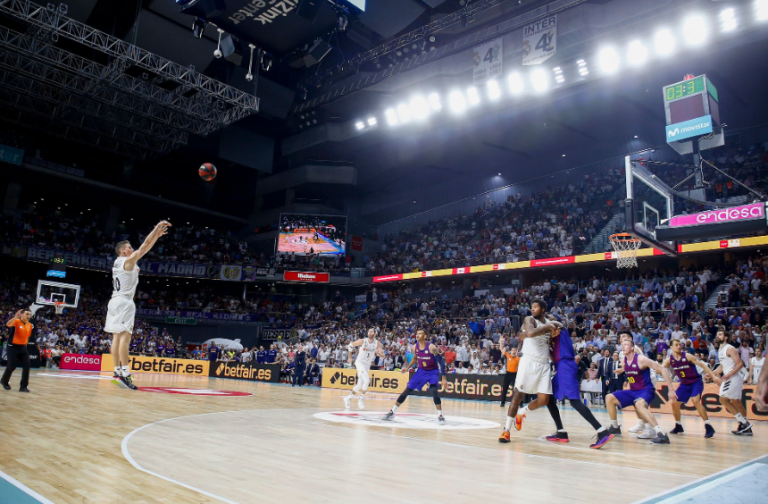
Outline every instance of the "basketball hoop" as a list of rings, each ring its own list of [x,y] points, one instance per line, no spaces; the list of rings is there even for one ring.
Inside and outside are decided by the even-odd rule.
[[[610,236],[609,239],[616,254],[617,262],[617,268],[622,268],[637,267],[637,252],[642,242],[627,233],[618,233]]]
[[[65,306],[65,302],[60,302],[54,301],[54,303],[55,313],[58,315],[62,314]]]

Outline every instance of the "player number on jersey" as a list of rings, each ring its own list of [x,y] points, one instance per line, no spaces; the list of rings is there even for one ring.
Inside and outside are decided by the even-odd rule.
[[[119,292],[121,287],[120,279],[118,278],[114,278],[114,290]]]
[[[628,383],[633,384],[635,383],[635,378],[633,377],[628,377]]]
[[[680,377],[683,378],[685,378],[685,373],[681,371],[680,373]]]

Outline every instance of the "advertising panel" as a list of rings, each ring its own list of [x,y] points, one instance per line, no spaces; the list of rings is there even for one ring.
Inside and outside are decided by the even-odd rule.
[[[307,272],[285,271],[284,274],[284,281],[304,282],[319,283],[326,283],[330,282],[330,273]]]
[[[253,381],[268,382],[278,383],[280,375],[280,365],[276,364],[259,364],[251,363],[223,362],[213,363],[210,367],[210,377],[223,378],[229,378]]]
[[[370,370],[370,383],[368,391],[399,393],[403,392],[408,381],[408,376],[399,372],[375,370]],[[346,369],[336,368],[324,368],[322,372],[322,387],[350,390],[357,384],[357,370],[353,368]]]
[[[209,375],[209,361],[157,357],[131,356],[131,364],[130,368],[132,373],[146,373],[169,374],[182,375],[205,376]],[[113,357],[109,354],[103,354],[101,364],[101,371],[106,371],[110,372],[114,371]]]
[[[60,365],[60,369],[87,371],[102,371],[102,355],[91,355],[66,353],[61,356]]]
[[[709,417],[728,418],[733,418],[722,405],[719,400],[719,386],[711,383],[705,383],[702,395],[702,403],[706,410]],[[768,412],[762,412],[757,410],[753,399],[756,386],[744,384],[743,388],[742,397],[742,401],[745,405],[747,412],[747,418],[750,420],[768,420]],[[651,405],[651,411],[655,413],[672,413],[672,407],[668,400],[668,393],[669,389],[667,384],[663,382],[656,383],[657,394]],[[690,403],[681,407],[681,413],[684,415],[691,415],[698,416],[696,409]]]

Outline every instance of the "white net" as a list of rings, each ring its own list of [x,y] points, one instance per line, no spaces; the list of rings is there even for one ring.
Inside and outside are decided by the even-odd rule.
[[[614,235],[610,237],[611,244],[615,252],[615,256],[617,259],[617,268],[624,268],[637,267],[637,251],[641,244],[640,240],[634,238],[629,235],[625,235]]]
[[[62,314],[65,307],[65,303],[54,302],[55,313],[58,315],[58,314]]]

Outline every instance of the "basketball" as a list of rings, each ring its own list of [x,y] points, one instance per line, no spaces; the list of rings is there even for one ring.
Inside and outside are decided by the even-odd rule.
[[[199,169],[199,175],[204,181],[209,182],[213,180],[217,175],[217,169],[213,164],[209,163],[203,163]]]

